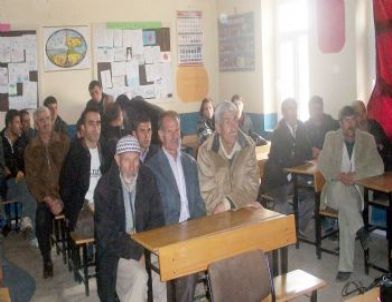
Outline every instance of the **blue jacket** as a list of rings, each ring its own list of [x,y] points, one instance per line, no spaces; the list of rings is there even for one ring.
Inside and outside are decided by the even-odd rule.
[[[175,179],[168,160],[162,149],[160,149],[146,164],[151,170],[155,176],[158,188],[161,198],[162,205],[164,210],[165,222],[166,225],[179,223],[181,204],[180,196]],[[185,179],[189,211],[191,219],[206,215],[205,205],[200,193],[198,175],[198,171],[196,162],[192,157],[181,151],[181,162],[182,162]]]

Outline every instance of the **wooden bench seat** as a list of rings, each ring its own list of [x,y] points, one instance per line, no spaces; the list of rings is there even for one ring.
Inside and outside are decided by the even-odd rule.
[[[326,286],[328,284],[323,280],[318,278],[304,271],[300,270],[295,270],[286,274],[278,276],[274,278],[274,284],[276,300],[277,302],[282,301],[289,301],[304,295],[310,296],[310,301],[317,301],[317,290],[318,290]],[[271,296],[261,302],[268,302],[272,301]]]

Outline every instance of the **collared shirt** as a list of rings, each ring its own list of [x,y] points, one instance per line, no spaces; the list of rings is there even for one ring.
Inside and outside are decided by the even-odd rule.
[[[225,157],[230,160],[234,157],[235,153],[241,151],[241,148],[240,144],[236,141],[232,150],[229,154],[226,151],[223,144],[222,139],[219,135],[219,142],[222,149],[222,151]]]
[[[298,128],[298,124],[297,124],[292,127],[289,123],[285,121],[286,124],[293,138],[296,138],[296,132]]]
[[[164,146],[162,149],[168,160],[172,171],[175,178],[181,201],[181,207],[179,221],[180,222],[186,221],[190,217],[189,210],[189,203],[187,197],[185,178],[182,164],[181,159],[181,152],[178,150],[176,159],[165,150]]]
[[[124,182],[120,173],[120,176],[122,187],[123,196],[125,213],[126,231],[128,233],[133,232],[131,233],[135,232],[136,214],[135,206],[136,190],[136,184],[131,191],[129,185],[125,183]]]
[[[141,162],[144,162],[147,155],[149,151],[149,148],[144,151],[142,149],[142,152],[140,154],[140,158]]]

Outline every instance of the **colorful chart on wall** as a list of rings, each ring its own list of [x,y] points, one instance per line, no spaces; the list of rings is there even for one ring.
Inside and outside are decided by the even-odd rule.
[[[45,27],[44,30],[44,66],[46,71],[61,70],[83,69],[90,68],[89,51],[89,31],[88,26],[78,26],[76,27]]]

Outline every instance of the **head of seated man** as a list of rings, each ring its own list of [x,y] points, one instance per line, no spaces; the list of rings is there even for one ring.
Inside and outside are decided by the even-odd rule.
[[[287,98],[282,102],[281,106],[281,110],[283,118],[286,123],[292,127],[296,127],[297,126],[298,118],[298,108],[295,99],[291,98]]]
[[[93,80],[95,81],[91,81],[88,87],[89,92],[92,100],[97,103],[98,103],[102,100],[103,96],[103,91],[101,83],[99,81]]]
[[[225,101],[218,106],[215,113],[216,132],[218,133],[221,139],[221,142],[224,149],[225,153],[230,154],[233,150],[236,143],[238,139],[239,127],[238,112],[238,108],[232,103]]]

